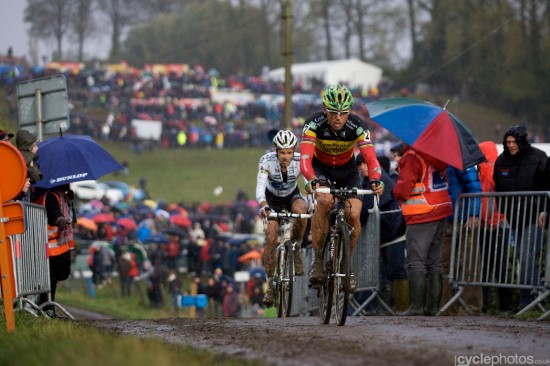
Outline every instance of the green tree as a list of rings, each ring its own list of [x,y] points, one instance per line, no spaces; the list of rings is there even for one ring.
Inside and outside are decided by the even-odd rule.
[[[177,12],[159,16],[151,22],[132,28],[124,44],[123,58],[132,64],[140,66],[147,63],[176,63],[199,64],[218,69],[223,74],[232,74],[240,72],[253,75],[258,74],[263,65],[281,64],[280,57],[278,62],[264,58],[266,54],[277,55],[271,42],[268,46],[264,43],[266,37],[261,31],[268,31],[269,38],[276,39],[278,34],[272,29],[265,29],[264,24],[268,20],[262,9],[242,2],[236,8],[230,3],[214,0],[188,3]],[[270,53],[266,52],[266,47],[270,47]]]

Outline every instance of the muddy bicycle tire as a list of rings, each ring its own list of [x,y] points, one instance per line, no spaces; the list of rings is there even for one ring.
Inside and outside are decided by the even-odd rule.
[[[280,295],[282,283],[281,279],[283,275],[282,272],[282,255],[281,257],[282,252],[280,248],[281,247],[277,247],[276,254],[276,265],[274,283],[274,307],[276,308],[277,314],[279,317],[280,299]]]
[[[329,234],[325,243],[323,253],[323,260],[325,276],[325,280],[322,285],[319,285],[318,292],[319,306],[319,310],[320,320],[322,324],[329,324],[332,313],[334,283],[332,273],[332,265],[330,255],[330,234]]]
[[[334,286],[333,299],[335,310],[335,316],[337,325],[341,326],[345,325],[348,310],[350,293],[351,265],[351,258],[350,239],[349,228],[345,222],[339,222],[337,229],[335,252],[333,258],[334,280]]]
[[[277,304],[277,315],[279,318],[284,317],[288,317],[291,315],[292,299],[294,276],[294,256],[292,250],[292,243],[288,240],[285,244],[285,252],[283,261],[278,268],[282,269],[281,274],[279,277],[279,286],[277,294],[278,299]]]

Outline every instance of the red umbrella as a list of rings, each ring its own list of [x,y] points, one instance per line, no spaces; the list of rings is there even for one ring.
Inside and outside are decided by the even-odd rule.
[[[113,214],[111,213],[99,213],[92,218],[95,223],[112,223],[116,220]]]
[[[92,219],[85,217],[81,217],[77,218],[77,223],[75,224],[84,228],[92,231],[96,231],[98,230],[98,226],[96,222],[95,223]]]
[[[132,219],[123,217],[124,218],[119,218],[116,222],[118,226],[120,226],[124,227],[129,230],[137,230],[137,226],[136,222]]]
[[[479,163],[485,161],[485,157],[481,151],[475,138],[463,122],[445,109],[427,102],[408,98],[393,98],[366,103],[372,120],[388,130],[414,148],[424,153],[440,160],[458,169],[462,170]]]
[[[238,258],[238,262],[243,262],[251,260],[258,260],[262,258],[262,253],[257,250],[250,250],[250,251],[244,254]]]
[[[192,221],[187,217],[186,217],[179,215],[174,215],[170,217],[169,221],[178,226],[185,227],[189,227],[192,225]]]

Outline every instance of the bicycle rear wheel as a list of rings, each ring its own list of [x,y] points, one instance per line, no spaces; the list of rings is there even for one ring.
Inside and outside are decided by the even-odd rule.
[[[325,243],[323,251],[323,261],[325,273],[325,280],[323,284],[319,286],[318,290],[319,306],[319,310],[320,320],[322,324],[328,324],[330,321],[332,310],[333,297],[334,285],[334,278],[332,275],[332,265],[330,255],[330,234],[329,234]]]
[[[277,311],[278,317],[289,317],[291,314],[292,299],[294,276],[294,258],[292,250],[292,243],[288,240],[285,244],[285,249],[282,263],[281,264],[280,288],[277,295],[279,296]]]
[[[337,234],[335,251],[333,259],[334,277],[334,284],[335,290],[333,294],[335,306],[335,314],[337,325],[342,326],[345,324],[348,310],[350,293],[351,263],[350,236],[348,225],[344,222],[339,222],[337,229]]]

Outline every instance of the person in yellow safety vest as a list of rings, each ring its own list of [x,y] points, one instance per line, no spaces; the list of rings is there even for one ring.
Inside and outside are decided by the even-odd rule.
[[[73,206],[74,193],[67,184],[45,191],[43,190],[34,192],[39,196],[33,200],[34,203],[45,206],[47,215],[48,245],[48,251],[50,275],[51,295],[51,301],[55,303],[55,295],[58,282],[65,280],[69,277],[71,269],[71,257],[70,250],[74,248],[73,225],[76,221]],[[56,317],[53,304],[46,304],[43,309],[50,317]],[[46,293],[40,296],[39,304],[45,304],[48,300],[48,294]]]
[[[187,134],[185,133],[186,132],[182,130],[178,132],[177,137],[177,143],[180,148],[185,146],[187,142]]]
[[[223,132],[219,131],[216,135],[215,142],[216,142],[216,146],[218,149],[222,149],[224,146],[224,136]]]
[[[411,301],[409,309],[400,315],[435,315],[438,311],[441,294],[442,278],[441,247],[441,241],[446,223],[446,217],[452,214],[452,205],[450,196],[448,192],[447,169],[447,164],[424,154],[410,147],[406,147],[398,166],[399,172],[398,179],[392,191],[393,197],[400,201],[403,214],[407,225],[406,234],[406,247],[407,253],[406,264],[409,280]]]

